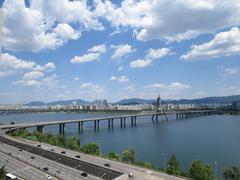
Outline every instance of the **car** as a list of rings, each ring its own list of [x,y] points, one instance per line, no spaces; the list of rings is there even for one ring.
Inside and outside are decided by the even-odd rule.
[[[60,170],[55,171],[59,174],[61,173]]]
[[[77,158],[81,158],[81,156],[79,155],[74,156]]]
[[[39,145],[38,143],[37,147],[41,147],[40,143]]]
[[[128,175],[129,178],[132,178],[133,177],[133,173],[130,172]]]
[[[48,175],[44,176],[47,178],[45,179],[52,179],[52,176]]]
[[[19,149],[20,152],[22,152],[22,149]]]
[[[54,151],[54,149],[51,149],[51,151]]]
[[[111,167],[111,164],[107,163],[105,164],[104,165],[104,166],[109,167]]]
[[[10,152],[7,154],[10,156],[13,154]]]
[[[87,177],[89,175],[85,172],[83,172],[80,174],[84,177]]]
[[[61,154],[66,154],[66,151],[62,151]]]
[[[33,156],[31,156],[31,159],[35,159],[35,157]]]
[[[48,171],[50,169],[48,167],[44,167],[43,170]]]

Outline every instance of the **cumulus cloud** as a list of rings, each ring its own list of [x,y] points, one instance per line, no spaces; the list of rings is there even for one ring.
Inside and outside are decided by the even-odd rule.
[[[168,48],[167,48],[151,49],[153,48],[149,49],[147,52],[149,53],[146,55],[147,58],[152,59],[158,59],[163,57],[166,56],[171,53],[171,50]]]
[[[3,53],[0,60],[0,77],[4,77],[12,75],[18,73],[23,73],[28,71],[29,72],[33,71],[42,73],[47,71],[51,71],[55,69],[55,65],[51,62],[49,62],[46,64],[42,66],[43,65],[36,64],[36,62],[35,61],[27,60],[20,59],[10,54],[6,53]]]
[[[37,79],[45,75],[43,74],[45,73],[43,73],[39,71],[31,71],[33,72],[29,72],[23,75],[23,79],[31,79],[32,80]]]
[[[236,55],[240,55],[240,30],[238,27],[234,27],[229,30],[230,31],[221,32],[215,35],[215,37],[210,41],[206,43],[204,43],[200,45],[196,45],[192,46],[191,51],[186,54],[181,56],[181,59],[187,61],[198,60],[203,59],[216,58],[224,56]]]
[[[183,83],[177,82],[173,82],[169,84],[158,83],[152,84],[146,86],[144,87],[150,89],[154,90],[163,89],[161,90],[176,91],[180,91],[191,88],[191,85]]]
[[[108,0],[103,1],[101,0],[95,0],[96,9],[95,12],[99,17],[106,19],[117,29],[131,27],[138,40],[146,41],[156,39],[167,40],[168,42],[185,40],[193,38],[201,34],[210,33],[215,33],[217,30],[222,29],[228,26],[239,24],[240,18],[240,2],[237,0],[228,1],[230,0],[201,0],[197,1],[191,0],[183,0],[173,1],[165,0],[151,1],[151,3],[147,0],[136,1],[130,0],[123,0],[120,5],[117,5]],[[177,16],[178,23],[175,22]]]
[[[125,82],[129,82],[130,81],[129,78],[128,78],[125,76],[115,77],[117,76],[113,76],[109,79],[112,81],[115,81],[123,83]]]
[[[224,73],[227,75],[234,75],[238,74],[239,71],[238,68],[226,68],[225,70],[224,68]]]
[[[142,59],[138,59],[130,62],[130,67],[133,68],[143,68],[151,65],[151,60],[147,59],[147,60]]]
[[[61,46],[69,40],[73,40],[78,39],[83,31],[87,31],[92,29],[97,30],[102,30],[103,28],[102,24],[98,20],[93,13],[89,8],[86,1],[78,1],[58,0],[54,1],[42,0],[31,0],[27,7],[24,0],[7,0],[3,2],[4,23],[3,30],[3,45],[5,49],[15,51],[40,51],[46,49],[54,49]],[[82,27],[80,28],[73,28],[72,24],[76,26],[73,27]]]
[[[111,57],[111,59],[116,60],[118,60],[122,58],[127,55],[131,54],[131,53],[135,52],[135,50],[131,45],[127,44],[121,44],[116,46],[112,45],[111,47],[115,49],[115,51]]]
[[[88,98],[97,98],[101,96],[105,93],[104,87],[103,85],[95,84],[91,82],[84,82],[86,83],[82,83],[80,86],[80,94],[83,95]]]
[[[82,63],[90,62],[94,61],[99,60],[100,56],[105,53],[106,49],[106,47],[103,43],[102,45],[94,46],[88,50],[88,53],[81,56],[76,56],[69,61],[74,64],[79,63],[81,64]]]

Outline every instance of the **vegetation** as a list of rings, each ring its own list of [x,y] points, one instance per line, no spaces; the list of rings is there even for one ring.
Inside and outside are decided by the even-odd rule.
[[[230,166],[232,167],[225,168],[223,172],[223,177],[224,175],[225,180],[239,180],[240,178],[240,166]]]
[[[5,175],[6,173],[4,168],[6,167],[3,166],[1,167],[0,168],[0,180],[4,180]]]
[[[179,161],[177,160],[175,155],[173,154],[172,153],[167,163],[166,173],[167,171],[167,173],[173,175],[171,174],[176,175],[180,175],[181,173],[181,169]]]
[[[91,143],[80,146],[80,139],[75,137],[67,138],[63,136],[57,135],[53,135],[49,133],[47,134],[43,134],[36,132],[29,132],[25,130],[19,130],[11,132],[12,137],[13,136],[25,138],[31,140],[42,142],[61,147],[82,152],[88,154],[100,156],[106,158],[131,164],[150,169],[157,171],[163,171],[163,169],[152,164],[147,162],[140,161],[136,159],[136,151],[134,147],[129,147],[120,154],[114,152],[110,152],[106,154],[101,153],[101,147],[96,143]],[[198,160],[193,160],[187,172],[184,172],[181,168],[180,164],[175,155],[172,153],[167,162],[166,172],[171,175],[173,175],[189,177],[194,180],[214,180],[213,174],[214,174],[212,166],[207,164],[202,164],[202,162]],[[240,167],[236,166],[230,166],[232,167],[225,168],[223,172],[223,177],[227,180],[240,180]],[[4,169],[0,169],[0,180],[1,180],[1,175],[4,174]]]
[[[193,160],[189,169],[189,177],[190,177],[195,180],[213,180],[214,176],[213,178],[213,170],[211,166],[209,165],[204,165],[198,160],[194,160],[194,162]]]
[[[129,148],[125,150],[122,154],[122,161],[125,162],[134,164],[135,162],[136,155],[136,151],[134,147],[129,147]]]
[[[90,143],[85,145],[81,148],[81,151],[86,154],[96,155],[100,155],[100,146],[98,144],[94,143]]]

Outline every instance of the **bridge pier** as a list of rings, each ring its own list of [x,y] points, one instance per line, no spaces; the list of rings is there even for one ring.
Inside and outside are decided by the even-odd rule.
[[[65,123],[61,123],[60,125],[59,123],[59,133],[60,135],[64,135],[65,131]]]
[[[113,125],[113,121],[114,119],[112,117],[111,122],[111,127],[113,130],[114,123]]]
[[[78,123],[78,132],[83,132],[83,121],[79,122]]]
[[[133,121],[134,123],[133,115],[131,118],[131,126],[133,126]]]
[[[126,117],[125,116],[123,121],[124,123],[124,127],[126,127]]]
[[[108,119],[108,129],[112,128],[111,127],[111,119]]]
[[[37,126],[37,132],[39,133],[43,133],[44,129],[44,126]]]
[[[123,125],[123,118],[121,116],[120,121],[120,126],[122,129]]]
[[[137,116],[134,116],[134,124],[136,127],[136,122]]]

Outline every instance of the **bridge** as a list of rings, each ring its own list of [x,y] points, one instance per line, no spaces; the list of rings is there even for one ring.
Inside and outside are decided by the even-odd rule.
[[[43,133],[44,131],[44,127],[48,126],[57,125],[59,126],[59,134],[64,134],[65,130],[65,125],[68,124],[73,123],[77,123],[78,129],[79,132],[83,131],[84,127],[84,123],[89,122],[93,122],[94,128],[94,130],[99,130],[100,128],[100,122],[103,121],[107,121],[108,123],[108,127],[109,129],[113,129],[114,125],[114,121],[118,121],[121,128],[127,127],[126,126],[126,121],[130,119],[131,123],[131,126],[136,126],[137,122],[137,117],[148,116],[152,116],[151,120],[154,122],[155,121],[159,121],[159,116],[161,116],[163,121],[164,120],[168,121],[167,115],[174,114],[176,115],[176,119],[180,119],[191,118],[195,117],[211,115],[216,113],[216,110],[196,110],[194,111],[187,111],[165,112],[159,112],[141,113],[135,114],[123,115],[104,117],[90,118],[82,119],[68,120],[50,121],[27,123],[16,124],[0,125],[0,129],[6,130],[17,129],[22,129],[36,127],[36,129],[39,133]]]

